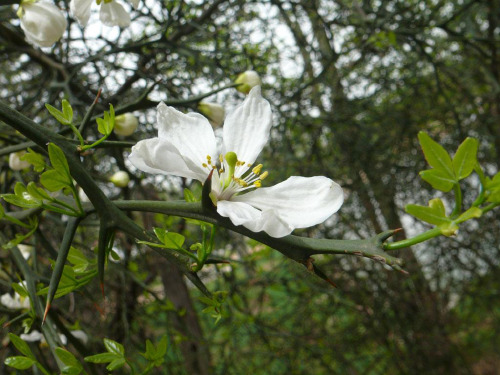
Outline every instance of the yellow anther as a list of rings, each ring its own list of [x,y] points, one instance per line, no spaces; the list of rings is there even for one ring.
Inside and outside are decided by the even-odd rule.
[[[247,167],[251,167],[252,164],[248,163],[247,166]]]
[[[262,180],[257,180],[253,183],[255,187],[260,188],[262,184],[261,181]]]
[[[209,166],[205,163],[204,163],[201,165],[205,168],[206,168]]]
[[[268,171],[266,171],[262,173],[259,177],[260,181],[261,180],[265,179],[268,175],[269,174]]]
[[[258,165],[252,169],[252,171],[255,175],[259,175],[261,171],[263,165],[261,164]]]
[[[223,160],[223,156],[221,153],[219,156],[219,160],[221,164],[222,165],[224,158]]]

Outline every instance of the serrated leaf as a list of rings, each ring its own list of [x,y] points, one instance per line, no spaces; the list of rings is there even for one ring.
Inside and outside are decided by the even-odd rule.
[[[62,102],[62,111],[65,118],[69,123],[72,123],[73,115],[73,110],[69,102],[65,99],[63,99]]]
[[[36,362],[35,360],[27,357],[21,356],[13,356],[15,357],[10,357],[6,358],[4,363],[8,366],[20,370],[24,370],[28,369],[33,366]]]
[[[124,352],[124,346],[119,343],[113,340],[106,338],[104,338],[104,344],[106,348],[108,351],[109,352],[123,356]]]
[[[53,169],[44,172],[40,177],[40,181],[43,186],[48,190],[52,192],[58,191],[68,186],[73,182],[68,180],[67,176],[60,173],[59,171]]]
[[[447,152],[442,146],[430,138],[428,134],[422,131],[418,133],[418,138],[426,159],[429,165],[437,170],[442,171],[443,175],[453,180],[456,180],[450,155]]]
[[[479,218],[482,214],[482,210],[476,207],[471,207],[466,211],[459,216],[455,221],[456,223],[460,223],[474,218]]]
[[[70,122],[66,119],[64,114],[60,111],[51,105],[47,103],[45,105],[46,108],[53,117],[59,122],[64,125],[68,125],[72,122]]]
[[[428,170],[422,171],[419,174],[422,179],[430,184],[435,189],[445,192],[449,192],[453,187],[456,182],[455,178],[450,178],[447,174],[437,169],[432,169]]]
[[[35,361],[35,357],[30,348],[28,344],[18,336],[12,333],[9,333],[9,338],[10,340],[16,348],[20,352],[25,356]]]
[[[443,213],[436,209],[431,207],[410,204],[405,207],[405,211],[409,214],[423,221],[437,226],[451,222],[451,220],[443,215]]]
[[[111,362],[117,359],[118,358],[122,358],[121,356],[117,356],[116,354],[108,352],[104,352],[106,353],[102,353],[90,356],[84,358],[84,361],[94,363],[106,363]]]
[[[459,146],[455,155],[452,161],[454,171],[455,175],[459,180],[468,177],[472,172],[477,162],[478,141],[474,138],[469,137]]]

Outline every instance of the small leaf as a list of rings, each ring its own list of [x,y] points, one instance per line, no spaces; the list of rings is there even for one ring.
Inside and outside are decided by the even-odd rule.
[[[110,339],[104,338],[104,344],[108,352],[123,356],[124,352],[124,346],[119,343]]]
[[[405,207],[405,211],[409,214],[423,221],[437,226],[451,222],[451,220],[444,216],[444,212],[439,212],[441,211],[432,207],[421,206],[419,205],[410,204]]]
[[[428,134],[422,131],[418,133],[418,137],[425,157],[429,165],[437,170],[442,171],[443,175],[454,180],[455,176],[453,169],[452,161],[449,155],[445,149],[439,144],[430,138]]]
[[[28,291],[26,289],[23,285],[21,282],[21,284],[17,283],[12,283],[11,285],[15,292],[18,294],[22,297],[27,298],[29,295]],[[28,354],[24,353],[22,353],[26,355]]]
[[[71,122],[66,119],[64,114],[60,111],[54,107],[47,103],[45,105],[46,108],[53,117],[59,122],[63,125],[69,125]]]
[[[452,162],[455,175],[460,180],[469,176],[472,172],[477,162],[478,141],[474,138],[470,138],[465,139],[459,147],[454,157]]]
[[[65,365],[80,371],[84,368],[83,367],[82,365],[74,355],[70,352],[58,346],[55,350],[56,354],[58,357]],[[63,370],[63,373],[69,373],[73,374],[75,372],[64,372]],[[76,372],[77,374],[80,372]]]
[[[36,362],[35,360],[27,357],[19,356],[15,356],[13,357],[9,357],[5,359],[5,365],[12,367],[19,370],[24,370],[28,369],[33,366]]]
[[[26,161],[32,165],[33,165],[35,171],[38,172],[42,172],[46,165],[44,157],[40,154],[35,152],[30,148],[28,148],[28,152],[25,154],[20,158],[21,160]]]
[[[181,249],[185,241],[185,237],[180,234],[173,232],[168,232],[167,230],[160,228],[154,228],[154,231],[157,237],[166,247],[174,249]]]
[[[62,111],[65,118],[69,123],[72,123],[73,117],[73,110],[69,102],[65,99],[63,99],[62,102]]]
[[[43,186],[47,189],[52,192],[58,191],[68,186],[73,182],[68,180],[66,175],[62,174],[56,170],[52,169],[44,172],[40,177],[40,181]]]
[[[66,157],[64,153],[60,147],[53,143],[49,143],[48,148],[49,153],[49,157],[52,167],[63,175],[67,176],[69,181],[71,182],[71,176],[69,166]]]
[[[30,359],[35,360],[35,357],[27,343],[18,336],[12,333],[9,333],[9,338],[10,340],[16,348],[18,350],[25,356],[29,358]]]
[[[466,211],[459,216],[455,221],[456,223],[460,223],[469,220],[469,219],[478,218],[482,215],[482,210],[476,207],[471,207]]]
[[[419,174],[422,179],[430,184],[435,189],[445,192],[449,192],[453,187],[456,182],[455,178],[450,178],[447,174],[442,171],[438,169],[428,169],[430,170],[421,171]]]
[[[84,361],[94,363],[106,363],[111,362],[117,359],[122,357],[115,354],[107,352],[106,352],[90,356],[84,358]]]
[[[449,237],[455,235],[459,228],[458,225],[454,222],[450,222],[445,224],[439,225],[440,230],[441,228],[441,233],[445,236]]]
[[[42,189],[37,187],[35,183],[33,181],[28,183],[27,187],[27,191],[30,195],[32,197],[36,199],[41,201],[44,200],[51,200],[51,198],[46,191]]]
[[[114,360],[105,368],[109,371],[113,371],[124,366],[126,362],[125,358],[118,358]]]
[[[187,188],[185,188],[184,191],[184,198],[186,202],[195,202],[197,201],[192,191]]]
[[[5,194],[1,196],[5,201],[16,206],[26,208],[34,208],[39,207],[43,204],[42,203],[41,201],[33,200],[32,199],[28,200],[25,199],[20,197],[13,194]]]

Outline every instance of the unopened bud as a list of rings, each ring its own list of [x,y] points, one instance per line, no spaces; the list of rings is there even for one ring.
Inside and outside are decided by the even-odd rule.
[[[31,165],[27,161],[21,160],[21,157],[26,154],[26,151],[18,151],[20,152],[11,153],[9,156],[9,167],[13,170],[18,171],[26,168],[30,166]]]
[[[224,121],[225,115],[225,108],[220,105],[215,103],[205,102],[200,102],[198,106],[199,111],[208,118],[213,127],[218,127],[222,125]]]
[[[240,84],[235,88],[240,92],[245,93],[243,94],[248,94],[253,87],[261,85],[261,81],[260,77],[258,73],[252,70],[249,70],[239,75],[235,81],[236,84]]]
[[[123,136],[128,136],[132,134],[137,128],[139,123],[137,118],[131,113],[126,113],[115,117],[115,125],[114,130],[115,134]]]
[[[130,178],[127,172],[123,171],[118,171],[111,176],[109,180],[110,181],[116,186],[122,188],[126,187],[130,181]]]

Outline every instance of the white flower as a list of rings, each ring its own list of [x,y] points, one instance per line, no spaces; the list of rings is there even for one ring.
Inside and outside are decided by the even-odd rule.
[[[120,3],[114,0],[71,0],[70,4],[70,8],[73,15],[82,26],[86,26],[90,17],[92,3],[96,2],[100,7],[100,19],[103,24],[107,26],[118,26],[123,28],[129,26],[131,21],[130,15]],[[132,0],[131,2],[134,8],[137,8],[139,1],[137,0]]]
[[[248,70],[241,74],[236,78],[235,83],[240,85],[236,87],[236,90],[241,92],[247,95],[253,87],[257,86],[261,86],[261,81],[260,77],[258,73],[252,70]]]
[[[27,151],[21,151],[9,154],[9,165],[10,169],[17,171],[27,168],[31,165],[31,164],[26,161],[22,160],[21,161],[21,157],[25,155]]]
[[[82,343],[87,344],[88,340],[88,336],[84,331],[80,330],[72,330],[74,331],[70,331],[73,336],[81,341]]]
[[[43,334],[37,330],[33,330],[28,334],[22,333],[20,336],[21,339],[28,342],[35,342],[39,341],[43,345],[47,344],[45,338]],[[63,334],[59,334],[59,338],[60,342],[63,346],[67,344],[67,339],[65,335]]]
[[[29,309],[30,307],[30,302],[29,298],[25,297],[21,297],[16,291],[13,298],[9,293],[1,295],[0,298],[0,303],[3,305],[8,308],[17,310],[18,309]]]
[[[34,247],[30,245],[18,244],[17,246],[22,255],[25,260],[29,259],[29,258],[33,252],[34,248]]]
[[[325,177],[315,177],[309,178],[294,176],[272,187],[260,188],[262,180],[267,176],[267,172],[261,173],[262,168],[261,164],[251,168],[269,138],[272,114],[269,103],[261,97],[260,87],[254,87],[243,103],[227,116],[223,130],[223,139],[222,154],[218,155],[215,135],[207,119],[196,113],[184,114],[160,102],[158,108],[159,137],[140,141],[135,145],[129,158],[133,165],[146,172],[180,176],[198,180],[203,183],[213,169],[211,197],[219,214],[230,219],[234,225],[242,225],[255,232],[264,231],[274,237],[281,237],[289,234],[296,228],[303,228],[315,225],[324,221],[339,209],[343,202],[343,193],[340,185]]]
[[[126,113],[115,117],[115,123],[114,130],[115,134],[122,136],[128,136],[132,134],[137,128],[139,123],[137,118],[131,113]]]
[[[215,127],[219,127],[223,124],[225,116],[225,112],[224,107],[216,103],[206,102],[200,102],[198,106],[198,110],[209,119],[210,123]]]
[[[115,172],[109,179],[115,186],[123,188],[127,186],[130,181],[130,178],[127,172],[123,171],[119,171]]]
[[[20,19],[21,27],[25,33],[27,40],[31,43],[43,47],[50,47],[61,38],[67,27],[67,22],[65,16],[58,7],[51,3],[45,2],[35,2],[27,0],[21,2],[18,12]]]

